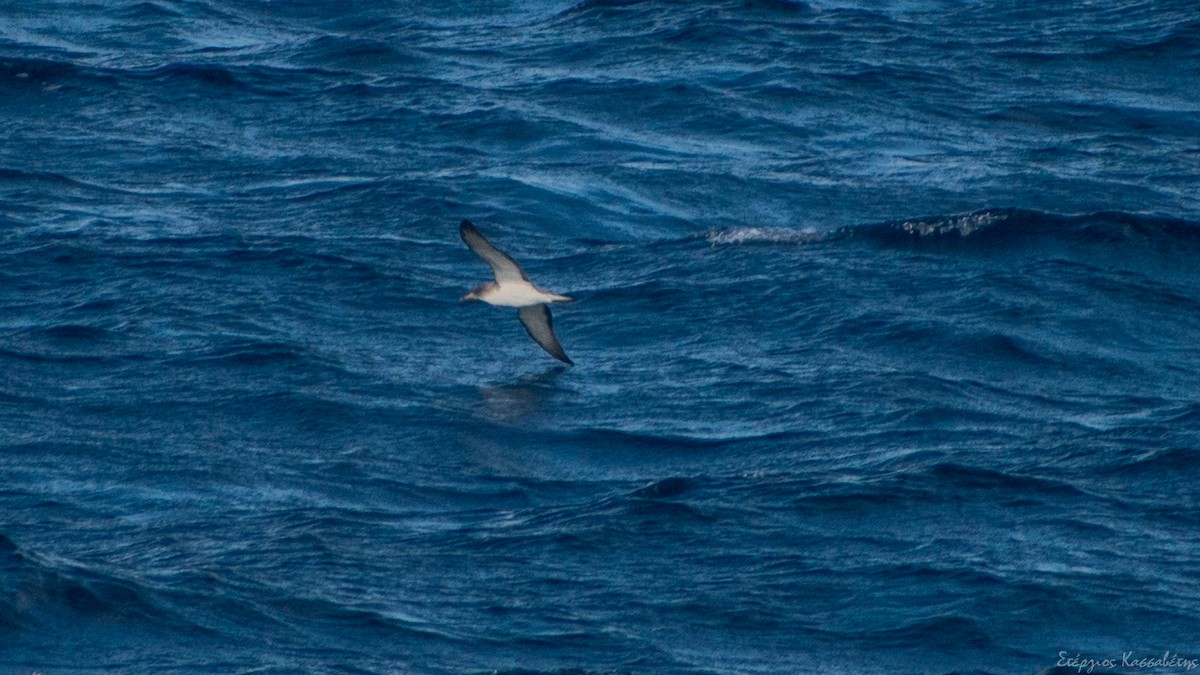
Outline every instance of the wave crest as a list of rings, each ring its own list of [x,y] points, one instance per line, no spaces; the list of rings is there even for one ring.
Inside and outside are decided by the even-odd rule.
[[[1194,248],[1200,244],[1200,223],[1170,217],[1118,212],[1098,212],[1082,215],[1065,215],[1018,209],[989,209],[964,214],[942,215],[843,227],[823,232],[813,228],[759,227],[737,227],[707,231],[701,235],[714,245],[766,243],[801,244],[852,240],[884,245],[919,246],[925,244],[941,246],[960,243],[969,246],[975,242],[991,247],[1040,241],[1058,241],[1075,244],[1120,245],[1139,243],[1179,250],[1176,245],[1183,244]]]
[[[800,244],[823,240],[827,236],[812,228],[796,229],[773,227],[736,227],[731,229],[709,231],[705,235],[708,242],[715,245],[758,243],[793,243]]]
[[[919,236],[940,236],[956,234],[961,237],[965,237],[990,226],[1008,220],[1008,214],[994,211],[986,211],[960,216],[954,216],[930,220],[923,220],[905,221],[898,226],[902,231]]]
[[[1119,212],[1098,212],[1081,215],[1064,215],[1017,209],[997,209],[950,216],[941,216],[843,228],[837,231],[836,238],[864,239],[881,243],[901,243],[973,241],[985,241],[991,244],[1013,243],[1040,239],[1057,240],[1073,243],[1122,244],[1139,241],[1167,241],[1200,243],[1200,223],[1167,217]]]

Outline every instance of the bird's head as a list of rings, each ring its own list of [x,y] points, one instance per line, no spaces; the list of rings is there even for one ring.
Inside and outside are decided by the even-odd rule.
[[[461,301],[479,300],[484,293],[492,286],[495,285],[492,283],[485,283],[475,288],[460,298]]]

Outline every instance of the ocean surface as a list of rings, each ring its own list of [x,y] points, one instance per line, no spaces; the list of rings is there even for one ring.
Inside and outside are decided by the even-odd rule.
[[[1015,1],[428,1],[6,0],[0,8],[0,674],[139,673],[823,673],[1080,673],[1185,673],[1200,659],[1200,5],[1190,0]],[[490,272],[458,239],[465,218],[523,263],[536,284],[576,299],[553,313],[573,368],[560,365],[528,339],[513,310],[458,301]]]

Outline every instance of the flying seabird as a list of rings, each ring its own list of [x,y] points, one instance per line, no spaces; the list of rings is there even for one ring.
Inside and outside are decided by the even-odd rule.
[[[517,307],[519,319],[532,339],[548,353],[560,361],[573,365],[573,361],[567,356],[554,333],[548,303],[572,301],[569,297],[543,291],[532,284],[518,263],[489,242],[469,220],[463,220],[460,226],[460,235],[466,245],[492,268],[495,281],[482,284],[462,297],[460,301],[479,300],[495,306]]]

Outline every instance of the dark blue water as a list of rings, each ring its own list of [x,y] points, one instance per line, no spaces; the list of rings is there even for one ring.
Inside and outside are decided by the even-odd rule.
[[[1122,658],[1200,657],[1200,9],[1192,0],[1067,2],[503,2],[7,1],[0,8],[0,664],[2,673],[997,673],[1072,672],[1061,656],[1116,661],[1093,672],[1187,673],[1186,666],[1122,666]],[[528,339],[512,311],[457,300],[489,272],[458,240],[457,223],[467,217],[522,262],[535,282],[577,299],[554,310],[558,334],[577,367],[561,367]]]

